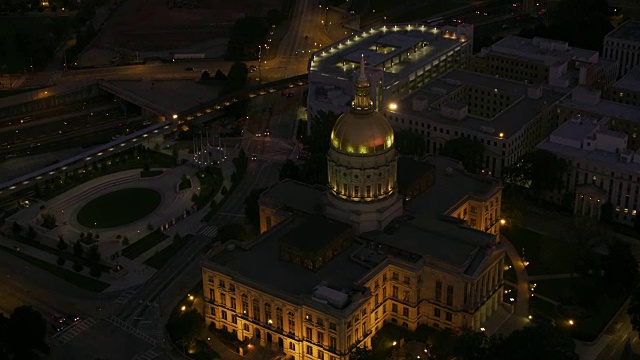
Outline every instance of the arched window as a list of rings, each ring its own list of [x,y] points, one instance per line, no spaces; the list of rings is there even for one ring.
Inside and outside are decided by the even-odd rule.
[[[260,319],[260,302],[256,299],[254,299],[253,302],[253,319],[259,321]]]
[[[242,294],[242,314],[244,315],[248,315],[249,307],[248,301],[248,297],[246,294]]]
[[[265,314],[265,318],[267,322],[267,323],[272,324],[273,320],[272,321],[271,306],[269,303],[265,303],[264,306]]]
[[[292,334],[295,334],[295,321],[294,314],[293,312],[289,312],[288,315],[288,332]]]

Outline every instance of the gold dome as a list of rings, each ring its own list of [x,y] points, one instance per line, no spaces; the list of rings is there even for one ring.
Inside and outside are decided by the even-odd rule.
[[[360,154],[369,154],[383,151],[393,146],[394,142],[394,136],[393,129],[384,116],[375,111],[370,96],[370,85],[365,73],[365,65],[364,58],[361,59],[360,74],[355,86],[355,96],[350,112],[341,115],[334,126],[331,135],[331,146],[337,150],[347,153]]]
[[[341,115],[333,128],[331,136],[331,146],[341,152],[357,154],[369,154],[383,151],[393,146],[394,140],[394,134],[392,128],[384,116],[376,112],[365,114],[359,114],[353,111]]]

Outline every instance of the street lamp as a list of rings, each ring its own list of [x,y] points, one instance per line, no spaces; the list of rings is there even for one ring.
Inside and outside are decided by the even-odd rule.
[[[255,79],[259,81],[261,80],[261,59],[262,45],[259,45],[258,62],[258,70],[259,74],[258,75],[258,79]]]

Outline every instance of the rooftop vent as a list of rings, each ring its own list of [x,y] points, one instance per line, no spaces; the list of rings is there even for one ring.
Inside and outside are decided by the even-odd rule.
[[[334,307],[341,309],[347,305],[349,301],[348,295],[344,293],[330,288],[326,286],[318,286],[314,292],[313,297],[318,299],[327,301],[327,303]]]
[[[446,169],[445,167],[444,174],[448,176],[454,175],[453,174],[453,168],[449,167],[447,167]]]

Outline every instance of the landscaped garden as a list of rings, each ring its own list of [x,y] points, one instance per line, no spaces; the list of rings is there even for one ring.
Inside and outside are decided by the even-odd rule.
[[[160,193],[154,190],[146,188],[128,188],[115,191],[98,197],[90,201],[82,207],[78,213],[77,218],[78,222],[83,226],[91,228],[110,228],[129,224],[146,216],[156,209],[160,203],[161,199]]]
[[[149,258],[144,261],[144,264],[152,267],[156,269],[160,269],[181,249],[190,241],[193,236],[192,233],[182,237],[177,233],[174,238],[172,243]]]
[[[630,261],[624,255],[627,250],[620,250],[625,247],[613,240],[606,241],[614,255],[603,255],[595,252],[593,243],[584,243],[575,239],[562,239],[544,235],[525,229],[515,227],[502,232],[513,244],[527,265],[526,270],[530,278],[530,289],[534,296],[530,300],[530,311],[533,317],[547,319],[563,329],[577,339],[589,342],[597,338],[621,307],[627,298],[623,276],[613,275],[628,273],[625,267]],[[556,278],[544,278],[547,274]],[[590,237],[595,239],[595,234]]]
[[[155,246],[159,244],[163,241],[169,237],[159,230],[155,230],[132,244],[124,248],[121,253],[123,257],[124,256],[130,259],[134,259]]]
[[[528,264],[526,268],[528,275],[568,274],[575,271],[578,259],[576,250],[574,245],[564,240],[540,234],[524,228],[515,227],[502,230],[502,234],[506,236],[513,244],[518,251],[520,255]]]

